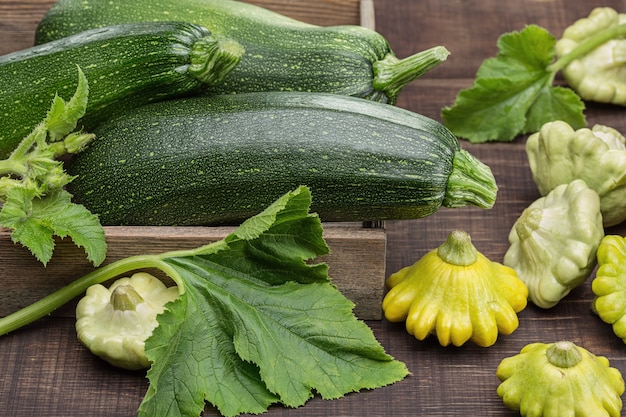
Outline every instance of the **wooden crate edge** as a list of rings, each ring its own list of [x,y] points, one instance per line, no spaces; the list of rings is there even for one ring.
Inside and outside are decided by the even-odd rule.
[[[375,13],[374,0],[360,0],[360,22],[361,26],[365,27],[372,30],[375,30]]]
[[[327,262],[332,283],[349,299],[355,303],[354,313],[362,320],[377,320],[382,318],[381,308],[384,286],[386,259],[386,231],[381,229],[354,227],[336,227],[324,229],[324,236],[332,253],[313,262]],[[54,254],[51,261],[45,267],[35,259],[26,248],[12,242],[9,229],[0,229],[0,288],[0,316],[8,314],[45,296],[93,270],[92,266],[86,259],[83,249],[76,247],[70,239],[57,239]],[[108,245],[106,264],[129,256],[192,248],[221,239],[234,229],[231,228],[195,227],[116,227],[105,227]]]

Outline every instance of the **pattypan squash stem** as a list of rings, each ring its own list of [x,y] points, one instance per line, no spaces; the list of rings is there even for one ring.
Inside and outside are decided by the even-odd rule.
[[[144,298],[130,285],[120,285],[115,288],[111,294],[111,304],[116,311],[134,311],[138,305],[144,302]]]
[[[581,57],[610,40],[621,37],[626,36],[626,24],[621,24],[616,26],[611,26],[603,30],[597,32],[578,45],[575,49],[560,58],[548,67],[548,71],[556,73],[566,67],[573,61]]]
[[[549,363],[560,368],[569,368],[575,366],[582,360],[582,356],[575,344],[568,341],[560,341],[552,345],[547,349],[546,354]]]
[[[138,255],[122,259],[99,268],[78,279],[66,286],[30,305],[7,316],[0,319],[0,336],[7,334],[33,322],[38,319],[50,314],[57,309],[85,292],[92,285],[99,284],[134,270],[149,268],[157,268],[174,280],[178,287],[181,295],[184,291],[184,283],[177,273],[165,260],[169,258],[197,255],[210,250],[224,242],[218,241],[190,250],[173,251],[155,255]]]
[[[466,232],[457,230],[450,233],[444,243],[438,247],[437,252],[440,258],[447,263],[460,266],[468,266],[474,264],[477,260],[477,251],[475,247],[471,242],[471,236]]]

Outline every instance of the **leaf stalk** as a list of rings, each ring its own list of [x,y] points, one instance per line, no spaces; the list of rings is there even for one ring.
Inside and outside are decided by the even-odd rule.
[[[626,23],[615,26],[611,26],[598,32],[588,38],[567,54],[561,57],[547,68],[550,72],[556,73],[566,67],[575,60],[585,55],[610,40],[626,36]]]
[[[100,284],[135,270],[150,268],[159,269],[175,282],[179,289],[180,294],[184,294],[184,282],[176,270],[165,260],[174,258],[198,255],[215,250],[225,243],[222,241],[217,241],[193,249],[172,251],[151,255],[138,255],[124,258],[101,267],[89,273],[43,298],[28,306],[0,319],[0,336],[7,334],[50,314],[73,299],[83,294],[91,285]]]

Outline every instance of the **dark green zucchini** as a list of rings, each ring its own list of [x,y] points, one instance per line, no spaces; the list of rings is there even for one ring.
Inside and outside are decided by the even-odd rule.
[[[155,103],[129,112],[124,116],[103,124],[94,131],[97,138],[86,150],[73,157],[68,166],[69,173],[78,177],[68,186],[75,200],[99,215],[102,223],[108,225],[212,225],[235,224],[259,212],[282,194],[300,185],[310,186],[313,196],[312,208],[325,221],[358,221],[419,218],[432,214],[442,206],[453,207],[472,205],[487,208],[494,204],[497,188],[490,169],[460,147],[456,138],[439,122],[397,107],[350,97],[318,93],[277,92],[198,97]]]
[[[85,31],[63,39],[0,56],[0,156],[4,157],[45,117],[55,93],[64,98],[70,98],[78,83],[77,66],[81,68],[87,78],[90,90],[87,111],[82,123],[89,130],[105,118],[120,114],[133,107],[161,99],[184,95],[198,89],[201,83],[218,83],[240,60],[243,50],[236,42],[215,37],[205,28],[194,24],[178,22],[153,22],[120,25]]]
[[[436,47],[401,60],[396,57],[385,38],[375,31],[354,25],[323,27],[304,23],[252,4],[229,0],[60,0],[54,4],[41,21],[36,31],[36,43],[43,43],[90,28],[135,21],[151,21],[167,19],[193,22],[209,28],[213,33],[233,38],[244,46],[246,53],[240,64],[221,84],[207,87],[209,93],[236,93],[258,91],[313,91],[355,96],[393,104],[402,87],[444,61],[449,53],[444,47]]]

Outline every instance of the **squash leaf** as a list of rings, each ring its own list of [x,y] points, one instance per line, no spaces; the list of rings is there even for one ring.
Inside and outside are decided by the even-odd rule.
[[[265,211],[247,221],[219,244],[207,246],[208,250],[188,256],[165,258],[165,262],[184,287],[183,295],[168,305],[166,312],[158,317],[159,325],[146,342],[146,354],[153,364],[148,373],[150,386],[139,410],[139,416],[199,416],[208,400],[225,416],[264,412],[273,402],[292,407],[301,406],[317,392],[323,399],[337,399],[350,392],[380,387],[402,380],[408,373],[405,365],[389,356],[375,338],[370,328],[352,314],[353,304],[340,293],[329,279],[327,264],[309,264],[314,257],[328,253],[319,217],[308,213],[311,197],[307,187],[301,187],[277,201]]]
[[[78,247],[84,247],[89,260],[95,264],[100,264],[106,258],[106,240],[104,231],[96,215],[90,212],[83,206],[71,202],[71,195],[63,189],[56,189],[50,192],[43,197],[32,197],[22,188],[13,188],[8,193],[7,200],[0,211],[0,225],[12,228],[11,238],[14,243],[19,243],[30,249],[31,253],[41,262],[45,265],[52,257],[55,244],[53,234],[63,238],[69,236]]]
[[[563,120],[577,128],[586,126],[583,101],[574,90],[553,85],[557,67],[551,65],[554,59],[556,39],[546,30],[536,25],[528,25],[522,31],[506,33],[499,37],[497,44],[499,51],[496,57],[486,59],[479,68],[472,86],[459,92],[453,105],[442,109],[441,115],[445,124],[456,136],[467,139],[474,144],[490,141],[510,142],[521,134],[536,132],[544,123],[555,120]]]

